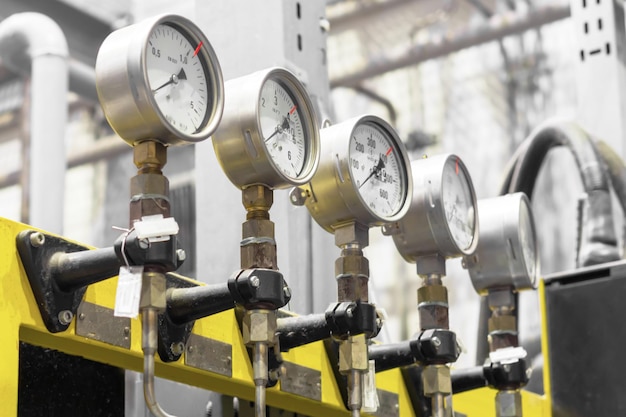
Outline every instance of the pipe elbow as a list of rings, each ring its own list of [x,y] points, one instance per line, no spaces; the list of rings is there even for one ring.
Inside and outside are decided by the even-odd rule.
[[[57,56],[65,60],[70,56],[66,38],[61,28],[54,20],[43,14],[32,12],[25,12],[12,15],[0,22],[0,56],[7,67],[16,72],[25,75],[29,75],[32,60],[42,56]]]

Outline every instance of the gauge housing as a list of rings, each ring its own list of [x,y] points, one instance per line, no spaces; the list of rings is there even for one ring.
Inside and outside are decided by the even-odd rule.
[[[439,254],[446,258],[456,257],[472,254],[476,249],[479,233],[479,220],[476,208],[477,204],[476,196],[472,181],[466,166],[458,156],[451,154],[444,154],[412,161],[411,168],[413,175],[413,195],[410,207],[406,215],[400,220],[384,230],[385,234],[391,234],[398,250],[407,262],[415,263],[419,258]],[[469,244],[463,245],[456,240],[447,217],[445,196],[446,176],[450,174],[459,179],[461,187],[467,192],[469,209],[467,215],[468,222],[473,226]]]
[[[227,81],[225,85],[226,97],[225,110],[219,127],[212,138],[215,152],[223,170],[232,183],[241,188],[256,184],[261,184],[273,189],[280,189],[304,184],[310,181],[317,169],[320,157],[320,145],[319,124],[313,105],[305,88],[295,75],[283,68],[274,67],[245,76]],[[306,151],[304,166],[297,177],[288,176],[277,166],[266,147],[261,127],[259,103],[263,86],[269,80],[273,80],[286,90],[295,101],[300,114],[304,132]]]
[[[478,202],[479,219],[481,224],[479,242],[474,254],[464,258],[464,265],[468,270],[474,287],[478,293],[485,294],[492,289],[513,287],[516,291],[536,288],[539,272],[539,256],[537,247],[536,232],[532,210],[529,200],[524,193],[516,193],[482,200]]]
[[[404,145],[395,131],[387,122],[377,116],[369,115],[363,115],[321,130],[321,161],[317,172],[309,184],[302,188],[307,196],[305,203],[310,213],[319,225],[332,234],[337,227],[355,221],[369,227],[379,226],[397,221],[405,215],[409,207],[413,190],[412,179],[410,172],[410,163]],[[350,140],[356,128],[363,123],[373,124],[388,137],[397,151],[401,174],[403,185],[403,201],[398,210],[390,216],[380,216],[371,210],[363,200],[352,176],[352,172],[350,168]]]
[[[146,140],[155,140],[167,145],[179,145],[198,142],[208,138],[215,130],[220,121],[224,106],[224,87],[221,69],[216,55],[208,40],[201,30],[191,21],[179,15],[160,15],[118,30],[110,34],[104,41],[98,53],[96,65],[96,86],[99,99],[105,115],[114,131],[123,139],[131,145]],[[146,63],[149,38],[157,25],[165,25],[173,27],[194,44],[203,44],[198,53],[206,75],[209,101],[207,105],[207,114],[201,126],[191,134],[180,131],[170,124],[159,108],[149,84]]]

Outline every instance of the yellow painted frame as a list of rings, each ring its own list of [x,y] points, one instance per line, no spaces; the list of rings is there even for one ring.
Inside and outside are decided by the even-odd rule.
[[[25,342],[130,370],[141,371],[143,367],[141,345],[141,324],[139,319],[131,320],[131,343],[130,350],[76,335],[74,323],[64,332],[53,334],[48,332],[42,320],[15,246],[15,238],[20,231],[32,228],[27,225],[0,218],[0,322],[1,339],[0,348],[0,399],[0,416],[17,415],[18,387],[19,341]],[[184,365],[183,359],[173,363],[162,363],[157,358],[156,369],[157,376],[252,401],[254,397],[254,388],[251,364],[232,310],[196,321],[193,333],[232,345],[232,378]],[[309,416],[346,417],[350,415],[343,405],[342,397],[321,341],[290,350],[283,355],[286,360],[321,372],[322,398],[319,402],[281,391],[278,386],[267,390],[267,405]],[[454,409],[471,417],[487,417],[496,414],[493,402],[494,390],[484,389],[454,396]],[[399,369],[376,374],[376,382],[378,388],[398,395],[400,417],[415,417],[408,393]],[[113,310],[117,277],[89,286],[85,295],[85,301]],[[523,397],[526,416],[549,416],[546,398],[525,393]]]

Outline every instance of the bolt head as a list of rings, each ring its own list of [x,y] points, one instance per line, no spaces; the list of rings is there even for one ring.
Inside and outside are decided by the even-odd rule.
[[[63,325],[69,325],[73,319],[74,315],[73,314],[70,310],[63,310],[59,312],[58,317],[59,323]]]
[[[249,280],[250,284],[253,288],[258,288],[260,285],[260,280],[257,276],[253,275],[254,276],[250,276]]]
[[[284,286],[286,287],[283,287],[283,292],[286,299],[290,299],[292,295],[290,288],[288,286]]]
[[[30,234],[29,238],[30,240],[30,244],[34,247],[41,247],[45,242],[45,235],[39,232],[35,232]]]
[[[181,249],[177,249],[176,253],[178,261],[181,262],[185,261],[186,259],[186,254],[185,250]]]

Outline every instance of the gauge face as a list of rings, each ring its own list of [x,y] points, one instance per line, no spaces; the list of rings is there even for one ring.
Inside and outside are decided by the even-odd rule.
[[[395,140],[376,124],[367,121],[356,126],[350,139],[349,154],[350,171],[354,185],[360,197],[371,212],[380,217],[387,218],[395,215],[404,207],[407,196],[407,170]]]
[[[449,158],[444,166],[442,188],[442,199],[446,219],[450,233],[457,246],[464,251],[471,247],[473,241],[476,227],[474,202],[471,185],[465,170],[460,167],[458,158]]]
[[[200,51],[204,46],[202,42],[196,44],[187,36],[174,26],[163,24],[157,24],[153,29],[148,39],[148,43],[146,47],[146,69],[149,86],[159,110],[167,122],[176,130],[188,135],[200,131],[207,123],[211,106],[208,90],[207,73],[207,66]]]
[[[536,278],[537,270],[536,255],[537,257],[536,246],[536,238],[529,206],[522,201],[520,205],[519,230],[520,242],[522,249],[523,258],[529,280],[534,284]]]
[[[307,156],[307,137],[298,103],[291,92],[283,84],[269,78],[263,85],[259,98],[259,119],[262,139],[266,149],[275,166],[288,178],[296,179],[300,178],[306,165]]]

